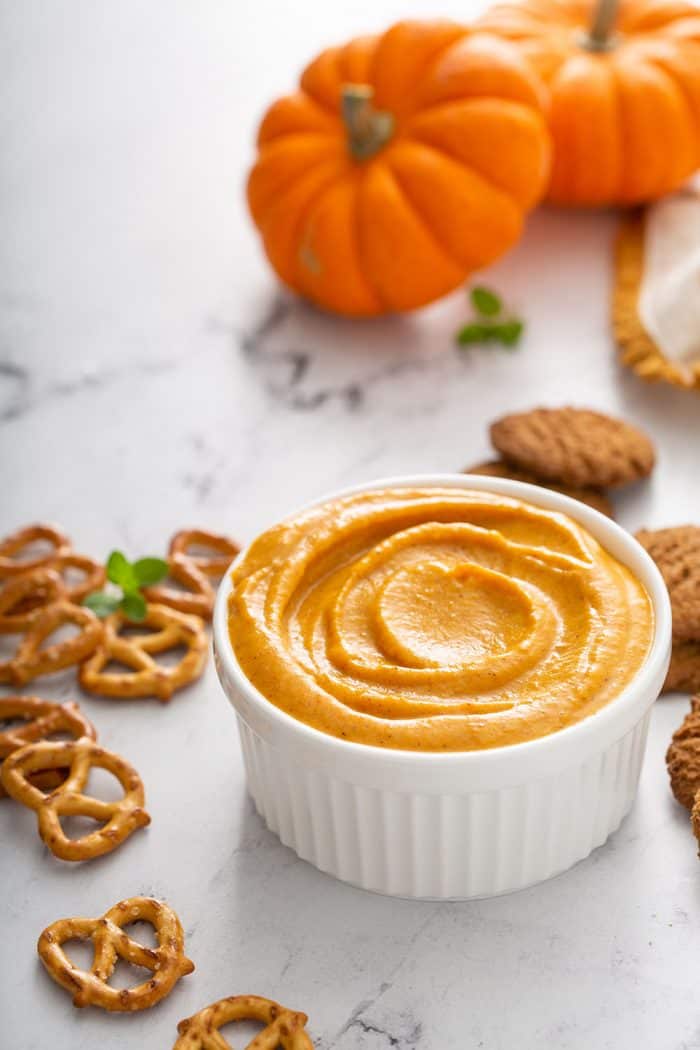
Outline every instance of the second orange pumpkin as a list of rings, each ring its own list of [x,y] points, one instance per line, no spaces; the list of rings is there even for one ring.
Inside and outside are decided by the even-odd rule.
[[[582,205],[634,204],[655,199],[677,188],[700,164],[700,9],[676,0],[585,0],[516,0],[497,5],[480,20],[480,27],[518,45],[550,90],[550,122],[554,151],[549,199],[556,203]]]
[[[324,308],[349,316],[368,316],[420,307],[454,289],[473,271],[493,261],[519,238],[525,213],[541,198],[548,176],[549,140],[542,114],[541,86],[526,62],[510,44],[447,22],[404,22],[378,37],[365,37],[323,52],[302,74],[299,91],[274,103],[264,118],[258,136],[259,156],[248,181],[248,201],[270,262],[284,283]]]

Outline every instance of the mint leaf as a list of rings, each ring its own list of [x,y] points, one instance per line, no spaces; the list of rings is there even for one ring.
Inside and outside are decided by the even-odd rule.
[[[476,286],[471,289],[470,296],[471,302],[476,312],[485,317],[494,317],[499,314],[502,308],[502,302],[499,296],[491,290],[482,286]]]
[[[116,611],[120,604],[120,597],[102,592],[92,592],[85,597],[82,604],[92,610],[101,620]]]
[[[457,342],[461,345],[471,345],[485,342],[491,338],[492,330],[490,326],[479,322],[471,322],[460,329],[457,334]]]
[[[133,592],[125,593],[119,604],[119,608],[128,619],[137,622],[143,621],[147,613],[147,603],[141,592],[135,591]]]
[[[120,586],[125,590],[133,590],[138,588],[138,582],[135,577],[134,571],[132,565],[121,551],[113,550],[109,556],[106,567],[108,579],[112,582]]]
[[[169,569],[168,563],[162,559],[153,557],[145,557],[136,561],[132,567],[137,583],[139,587],[147,586],[155,584],[159,582],[167,576]]]
[[[505,346],[512,347],[518,343],[524,330],[524,323],[517,319],[513,319],[498,326],[498,331],[500,340]]]

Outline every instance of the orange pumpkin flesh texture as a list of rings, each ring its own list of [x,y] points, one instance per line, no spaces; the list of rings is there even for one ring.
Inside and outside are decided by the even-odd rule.
[[[670,0],[621,0],[606,50],[594,51],[588,48],[585,35],[592,24],[596,5],[592,0],[525,0],[496,6],[478,21],[479,27],[518,44],[550,90],[550,129],[555,147],[548,198],[556,203],[589,205],[634,204],[658,198],[676,188],[700,166],[700,9]]]
[[[499,39],[446,22],[403,22],[377,37],[364,37],[322,52],[302,74],[299,92],[274,102],[261,123],[258,138],[259,154],[248,183],[249,206],[271,264],[285,284],[322,307],[348,316],[369,316],[423,306],[459,286],[470,272],[491,262],[519,239],[525,214],[541,198],[547,183],[550,150],[539,81],[517,49]],[[373,119],[379,118],[379,138],[363,153],[362,144],[350,140],[342,106],[349,87],[372,98]]]

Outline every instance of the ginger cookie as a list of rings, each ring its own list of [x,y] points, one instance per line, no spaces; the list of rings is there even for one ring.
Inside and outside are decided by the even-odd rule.
[[[662,689],[662,693],[675,692],[683,692],[694,693],[700,691],[700,642],[690,641],[675,643],[672,648],[671,660],[668,673]]]
[[[700,785],[700,696],[695,696],[691,701],[691,707],[682,724],[674,733],[666,755],[666,762],[673,794],[677,801],[688,810],[692,810]]]
[[[655,458],[654,446],[644,433],[626,422],[586,409],[565,407],[557,409],[538,408],[528,412],[506,416],[492,424],[490,430],[492,444],[505,459],[519,468],[533,473],[544,481],[575,487],[617,487],[647,477],[653,469]]]
[[[700,792],[698,792],[691,813],[691,823],[693,832],[700,846]]]
[[[635,536],[657,564],[669,592],[673,618],[673,637],[680,641],[700,641],[700,526],[687,525],[657,530],[641,529]]]
[[[530,484],[538,485],[561,493],[586,504],[610,518],[614,518],[614,511],[611,503],[602,491],[593,487],[587,487],[581,488],[552,484],[542,480],[530,472],[511,465],[502,460],[493,460],[480,463],[465,469],[463,473],[504,478]]]

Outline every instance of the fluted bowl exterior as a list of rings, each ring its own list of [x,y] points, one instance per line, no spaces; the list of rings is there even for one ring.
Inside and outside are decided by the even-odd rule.
[[[352,743],[327,735],[298,721],[261,695],[244,675],[235,658],[228,631],[228,601],[232,587],[230,571],[220,585],[214,617],[214,653],[221,686],[236,711],[249,791],[261,816],[282,842],[320,870],[367,890],[402,897],[444,899],[486,897],[521,889],[563,872],[600,845],[617,829],[634,801],[645,748],[651,708],[659,693],[667,671],[671,641],[671,612],[666,588],[654,563],[631,535],[596,511],[561,494],[518,482],[481,476],[452,474],[390,478],[325,497],[318,502],[355,492],[387,487],[439,486],[480,490],[522,499],[549,510],[562,511],[580,523],[641,580],[650,595],[655,619],[653,643],[643,667],[617,698],[587,718],[556,733],[521,744],[481,751],[439,753],[392,750]]]

